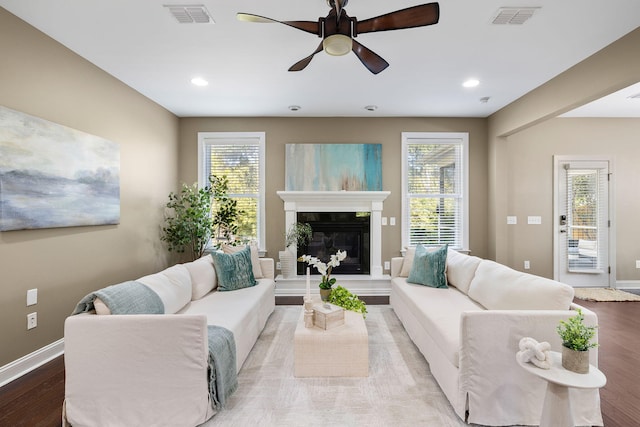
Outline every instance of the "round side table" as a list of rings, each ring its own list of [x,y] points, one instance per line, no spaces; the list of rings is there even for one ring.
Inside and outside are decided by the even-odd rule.
[[[590,369],[588,373],[584,374],[580,374],[567,370],[562,367],[561,358],[561,353],[550,351],[549,356],[551,360],[551,367],[549,370],[541,369],[530,363],[523,363],[517,357],[516,359],[521,367],[530,373],[539,377],[547,381],[547,386],[540,425],[540,427],[575,427],[568,388],[580,388],[587,389],[603,387],[606,383],[606,378],[604,374],[594,366],[590,364]]]

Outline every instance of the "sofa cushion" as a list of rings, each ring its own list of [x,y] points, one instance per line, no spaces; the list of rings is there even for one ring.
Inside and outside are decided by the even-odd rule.
[[[250,248],[251,254],[251,261],[253,274],[255,279],[260,279],[264,277],[260,263],[260,259],[257,245],[253,244],[245,245]],[[239,251],[245,248],[245,246],[235,246],[224,244],[220,246],[224,254],[231,254]]]
[[[402,302],[416,319],[437,345],[440,350],[454,366],[459,367],[460,335],[461,313],[465,311],[483,311],[484,308],[453,287],[445,289],[431,288],[419,285],[408,283],[406,278],[396,277],[392,281],[393,292]]]
[[[446,245],[434,250],[429,250],[422,245],[418,245],[416,248],[411,270],[406,282],[437,288],[447,288],[447,281],[445,273],[448,246]]]
[[[165,308],[165,314],[174,314],[191,301],[192,293],[191,277],[185,265],[179,264],[168,268],[158,273],[145,276],[135,280],[146,285],[155,292],[159,296],[163,303]]]
[[[456,288],[465,294],[468,294],[470,284],[475,275],[476,269],[482,260],[481,258],[460,253],[454,250],[450,249],[447,258],[447,277],[448,283]]]
[[[238,251],[230,254],[215,252],[211,253],[216,271],[218,279],[218,291],[231,291],[257,285],[253,272],[249,245],[245,247]]]
[[[195,300],[199,299],[217,287],[217,278],[213,264],[213,260],[211,256],[207,255],[192,262],[183,264],[187,269],[190,275],[192,284],[192,294],[191,299]]]
[[[482,260],[477,269],[467,295],[488,309],[507,310],[568,310],[573,299],[575,291],[571,286],[549,279],[517,271],[505,266],[489,260]]]

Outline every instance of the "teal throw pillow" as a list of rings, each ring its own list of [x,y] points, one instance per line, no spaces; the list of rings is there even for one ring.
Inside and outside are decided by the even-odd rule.
[[[406,282],[437,288],[448,288],[446,276],[445,272],[446,268],[446,262],[448,250],[448,245],[444,245],[438,249],[430,251],[422,245],[417,245],[411,270]]]
[[[234,253],[228,254],[217,252],[211,253],[218,281],[218,290],[223,291],[231,291],[245,288],[255,286],[256,282],[252,267],[250,247],[247,246],[243,249]]]

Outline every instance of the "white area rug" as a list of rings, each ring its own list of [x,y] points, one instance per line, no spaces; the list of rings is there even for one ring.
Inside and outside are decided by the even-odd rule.
[[[465,425],[456,415],[431,374],[427,362],[413,344],[391,308],[387,306],[368,306],[369,313],[366,320],[369,336],[369,378],[294,378],[293,337],[302,306],[277,306],[239,375],[239,387],[228,403],[227,407],[203,425],[207,427],[220,426],[417,426],[457,427]]]
[[[607,288],[575,288],[575,298],[588,301],[607,302],[639,301],[640,301],[640,295],[636,295],[631,293],[615,289]]]

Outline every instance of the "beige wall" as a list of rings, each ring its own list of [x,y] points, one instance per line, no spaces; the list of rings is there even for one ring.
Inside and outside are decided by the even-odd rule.
[[[276,191],[284,190],[285,176],[285,143],[382,143],[383,165],[383,189],[392,192],[384,204],[383,216],[396,217],[398,225],[383,227],[383,262],[400,254],[401,244],[400,227],[401,205],[401,132],[468,132],[470,149],[470,249],[479,256],[486,255],[487,185],[486,167],[487,163],[486,119],[366,118],[190,118],[181,120],[179,180],[190,184],[197,180],[197,133],[207,131],[227,132],[240,131],[266,131],[266,223],[268,256],[276,258],[278,251],[283,249],[285,220],[282,200],[277,196]]]
[[[169,192],[175,190],[177,179],[177,149],[178,119],[168,112],[7,12],[0,7],[0,105],[99,136],[118,143],[120,147],[121,223],[115,226],[81,227],[1,232],[0,240],[0,367],[62,338],[64,320],[79,299],[91,290],[156,271],[168,263],[166,252],[159,240],[159,225],[162,219],[162,208]],[[38,288],[38,305],[26,308],[26,291],[32,288]],[[38,328],[26,331],[26,315],[33,311],[38,312]]]
[[[640,146],[637,139],[640,134],[640,119],[593,119],[557,118],[529,128],[506,139],[508,172],[507,187],[508,213],[518,217],[518,225],[507,226],[507,239],[509,250],[507,262],[515,268],[522,269],[524,259],[531,260],[531,273],[549,277],[553,277],[553,155],[576,155],[610,156],[614,158],[615,211],[617,264],[617,280],[628,281],[640,281],[640,270],[635,269],[635,260],[640,259],[640,247],[637,242],[640,235],[640,224],[637,220],[637,213],[640,209],[640,200],[637,196],[637,186],[640,181],[640,170],[637,164],[640,157]],[[542,215],[542,225],[526,225],[526,215]]]
[[[544,122],[576,107],[640,81],[640,27],[620,39],[489,117],[488,123],[489,185],[488,228],[489,232],[488,251],[489,256],[499,262],[521,269],[521,264],[511,264],[509,260],[514,252],[520,252],[518,246],[527,244],[521,241],[510,241],[506,218],[513,201],[510,197],[509,188],[510,174],[516,171],[510,163],[513,160],[508,151],[511,147],[509,143],[513,136],[531,127]],[[557,139],[551,132],[542,139]],[[548,263],[541,271],[549,271]],[[536,153],[537,145],[529,148]]]

